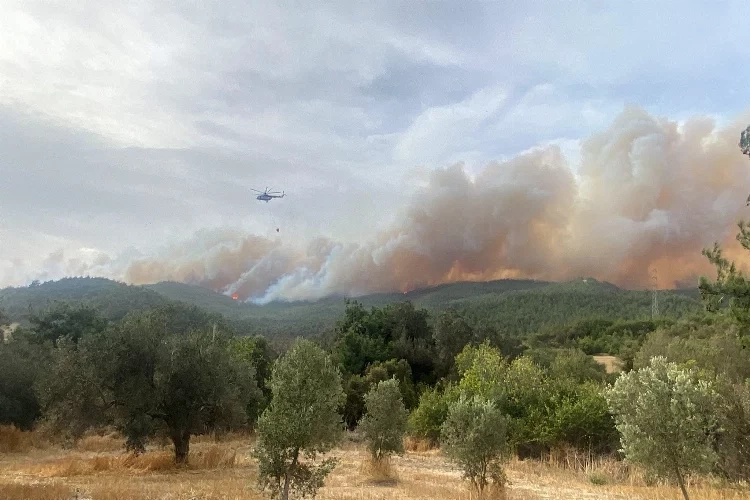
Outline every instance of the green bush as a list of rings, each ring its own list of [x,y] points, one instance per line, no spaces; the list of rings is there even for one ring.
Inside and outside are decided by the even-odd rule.
[[[498,408],[489,400],[476,396],[470,398],[462,395],[459,400],[451,404],[446,419],[441,428],[441,437],[442,447],[448,458],[458,464],[464,472],[464,478],[469,479],[474,487],[482,493],[491,481],[500,486],[505,485],[505,476],[502,464],[506,457],[507,443],[507,421]]]

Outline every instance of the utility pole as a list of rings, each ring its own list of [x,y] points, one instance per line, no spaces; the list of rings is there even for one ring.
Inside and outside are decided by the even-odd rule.
[[[653,284],[652,291],[652,309],[651,314],[653,320],[659,316],[658,291],[658,281],[657,270],[658,269],[654,268],[651,275]]]

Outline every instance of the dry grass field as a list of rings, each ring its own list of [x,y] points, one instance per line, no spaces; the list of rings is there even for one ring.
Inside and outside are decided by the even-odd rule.
[[[179,469],[173,464],[171,449],[165,442],[152,444],[146,454],[136,457],[122,452],[122,441],[113,435],[88,436],[73,450],[50,444],[36,434],[0,427],[0,499],[9,500],[109,500],[122,499],[145,500],[230,500],[267,498],[256,490],[257,467],[248,456],[253,439],[243,436],[230,436],[219,441],[204,437],[196,439],[191,445],[190,465]],[[322,500],[364,499],[371,500],[465,500],[478,498],[462,480],[460,472],[443,458],[438,450],[429,450],[409,442],[406,455],[392,458],[389,470],[372,468],[362,444],[349,440],[332,454],[342,459],[317,497]],[[679,489],[668,486],[646,486],[640,473],[612,460],[587,461],[573,454],[546,461],[511,461],[506,469],[510,483],[503,492],[494,492],[493,499],[682,499]],[[750,498],[750,489],[724,488],[705,479],[691,486],[691,499],[702,500]]]
[[[604,366],[607,373],[616,373],[622,370],[623,361],[616,356],[606,355],[594,355],[593,358],[596,362]]]

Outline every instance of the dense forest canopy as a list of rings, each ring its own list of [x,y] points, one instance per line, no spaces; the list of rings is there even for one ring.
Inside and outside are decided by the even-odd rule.
[[[53,306],[56,301],[84,304],[99,311],[103,317],[112,320],[122,319],[128,312],[141,311],[175,301],[195,305],[207,311],[224,316],[240,334],[262,334],[283,343],[298,336],[332,335],[338,320],[345,311],[346,298],[334,297],[313,302],[282,303],[278,302],[262,306],[239,302],[207,288],[172,282],[141,286],[130,285],[102,278],[65,278],[64,279],[0,290],[0,306],[12,321],[29,326],[32,315]],[[590,279],[562,283],[554,283],[530,280],[503,280],[481,283],[453,283],[407,293],[381,294],[358,297],[357,301],[368,307],[380,306],[407,301],[430,312],[432,320],[441,310],[451,309],[461,312],[472,324],[498,330],[507,335],[530,334],[542,329],[575,322],[584,318],[605,318],[609,320],[647,320],[651,314],[651,292],[647,290],[627,290]],[[659,291],[660,311],[663,317],[677,318],[702,310],[699,293],[696,289]]]

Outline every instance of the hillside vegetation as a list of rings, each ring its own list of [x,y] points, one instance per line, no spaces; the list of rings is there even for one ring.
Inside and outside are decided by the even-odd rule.
[[[263,306],[239,302],[207,288],[174,282],[165,282],[141,286],[128,285],[103,278],[68,278],[24,287],[0,289],[0,306],[12,320],[27,325],[30,312],[42,310],[57,301],[81,303],[91,306],[108,319],[119,320],[131,311],[139,311],[177,301],[197,306],[206,311],[222,315],[242,334],[255,334],[288,339],[300,336],[330,335],[347,307],[344,297],[332,297],[313,302],[276,302]],[[605,318],[612,320],[643,320],[651,317],[651,292],[646,290],[624,290],[607,283],[587,279],[561,283],[527,280],[501,280],[489,282],[448,284],[406,293],[376,294],[356,298],[365,307],[379,307],[408,300],[416,306],[434,313],[449,309],[458,311],[474,324],[496,329],[511,335],[527,334],[584,319]],[[677,319],[702,310],[697,289],[660,291],[660,312],[663,317]]]
[[[438,448],[479,493],[506,486],[510,458],[539,461],[562,453],[620,463],[621,449],[666,482],[676,479],[684,493],[687,476],[712,474],[728,482],[747,481],[750,462],[747,423],[750,368],[745,357],[734,354],[741,349],[736,306],[708,312],[698,289],[659,292],[660,316],[652,319],[650,290],[627,290],[588,278],[561,283],[520,280],[449,284],[402,294],[376,294],[352,299],[333,297],[318,301],[258,305],[242,303],[203,287],[169,282],[138,287],[100,278],[72,278],[0,291],[0,327],[18,323],[0,349],[0,424],[54,438],[55,446],[74,447],[90,432],[114,431],[130,458],[104,458],[93,467],[122,467],[137,461],[156,442],[171,443],[174,464],[182,468],[203,460],[190,446],[198,436],[231,432],[251,433],[259,438],[248,457],[260,489],[287,498],[290,491],[315,493],[339,465],[340,439],[348,430],[371,455],[362,466],[367,473],[392,482],[391,455],[404,455],[406,438],[422,449]],[[650,394],[644,414],[627,402],[644,393]],[[654,414],[663,419],[658,429],[652,426]],[[597,482],[619,479],[601,476]]]
[[[108,319],[119,320],[129,312],[143,310],[168,303],[167,297],[144,287],[125,284],[103,278],[69,278],[41,283],[35,282],[26,287],[11,287],[0,289],[0,308],[13,320],[27,325],[30,313],[39,311],[50,306],[56,302],[79,303],[91,306]]]
[[[354,300],[336,297],[314,302],[274,303],[263,306],[241,303],[205,288],[175,283],[133,286],[98,278],[71,278],[0,291],[0,327],[20,322],[0,348],[0,423],[12,437],[16,428],[68,450],[80,445],[91,433],[111,432],[129,458],[112,456],[74,465],[93,470],[126,469],[139,462],[157,442],[171,444],[174,467],[196,467],[206,458],[190,444],[206,434],[248,433],[257,439],[245,460],[258,482],[250,497],[269,491],[285,500],[292,493],[315,493],[341,472],[342,437],[349,435],[366,454],[360,458],[363,474],[398,485],[391,458],[415,449],[437,449],[479,495],[506,488],[509,477],[519,478],[514,460],[541,461],[565,455],[620,465],[624,454],[653,479],[676,484],[686,500],[688,487],[711,476],[731,485],[750,480],[750,384],[750,364],[742,352],[747,315],[742,300],[705,308],[708,293],[734,294],[745,281],[702,281],[700,290],[659,292],[660,316],[652,319],[650,291],[626,290],[590,278],[560,283],[516,280],[452,284],[400,294],[375,294]],[[589,478],[593,484],[623,483],[623,477],[603,472]],[[11,440],[4,445],[11,451],[19,446]],[[643,396],[642,405],[630,404]]]

